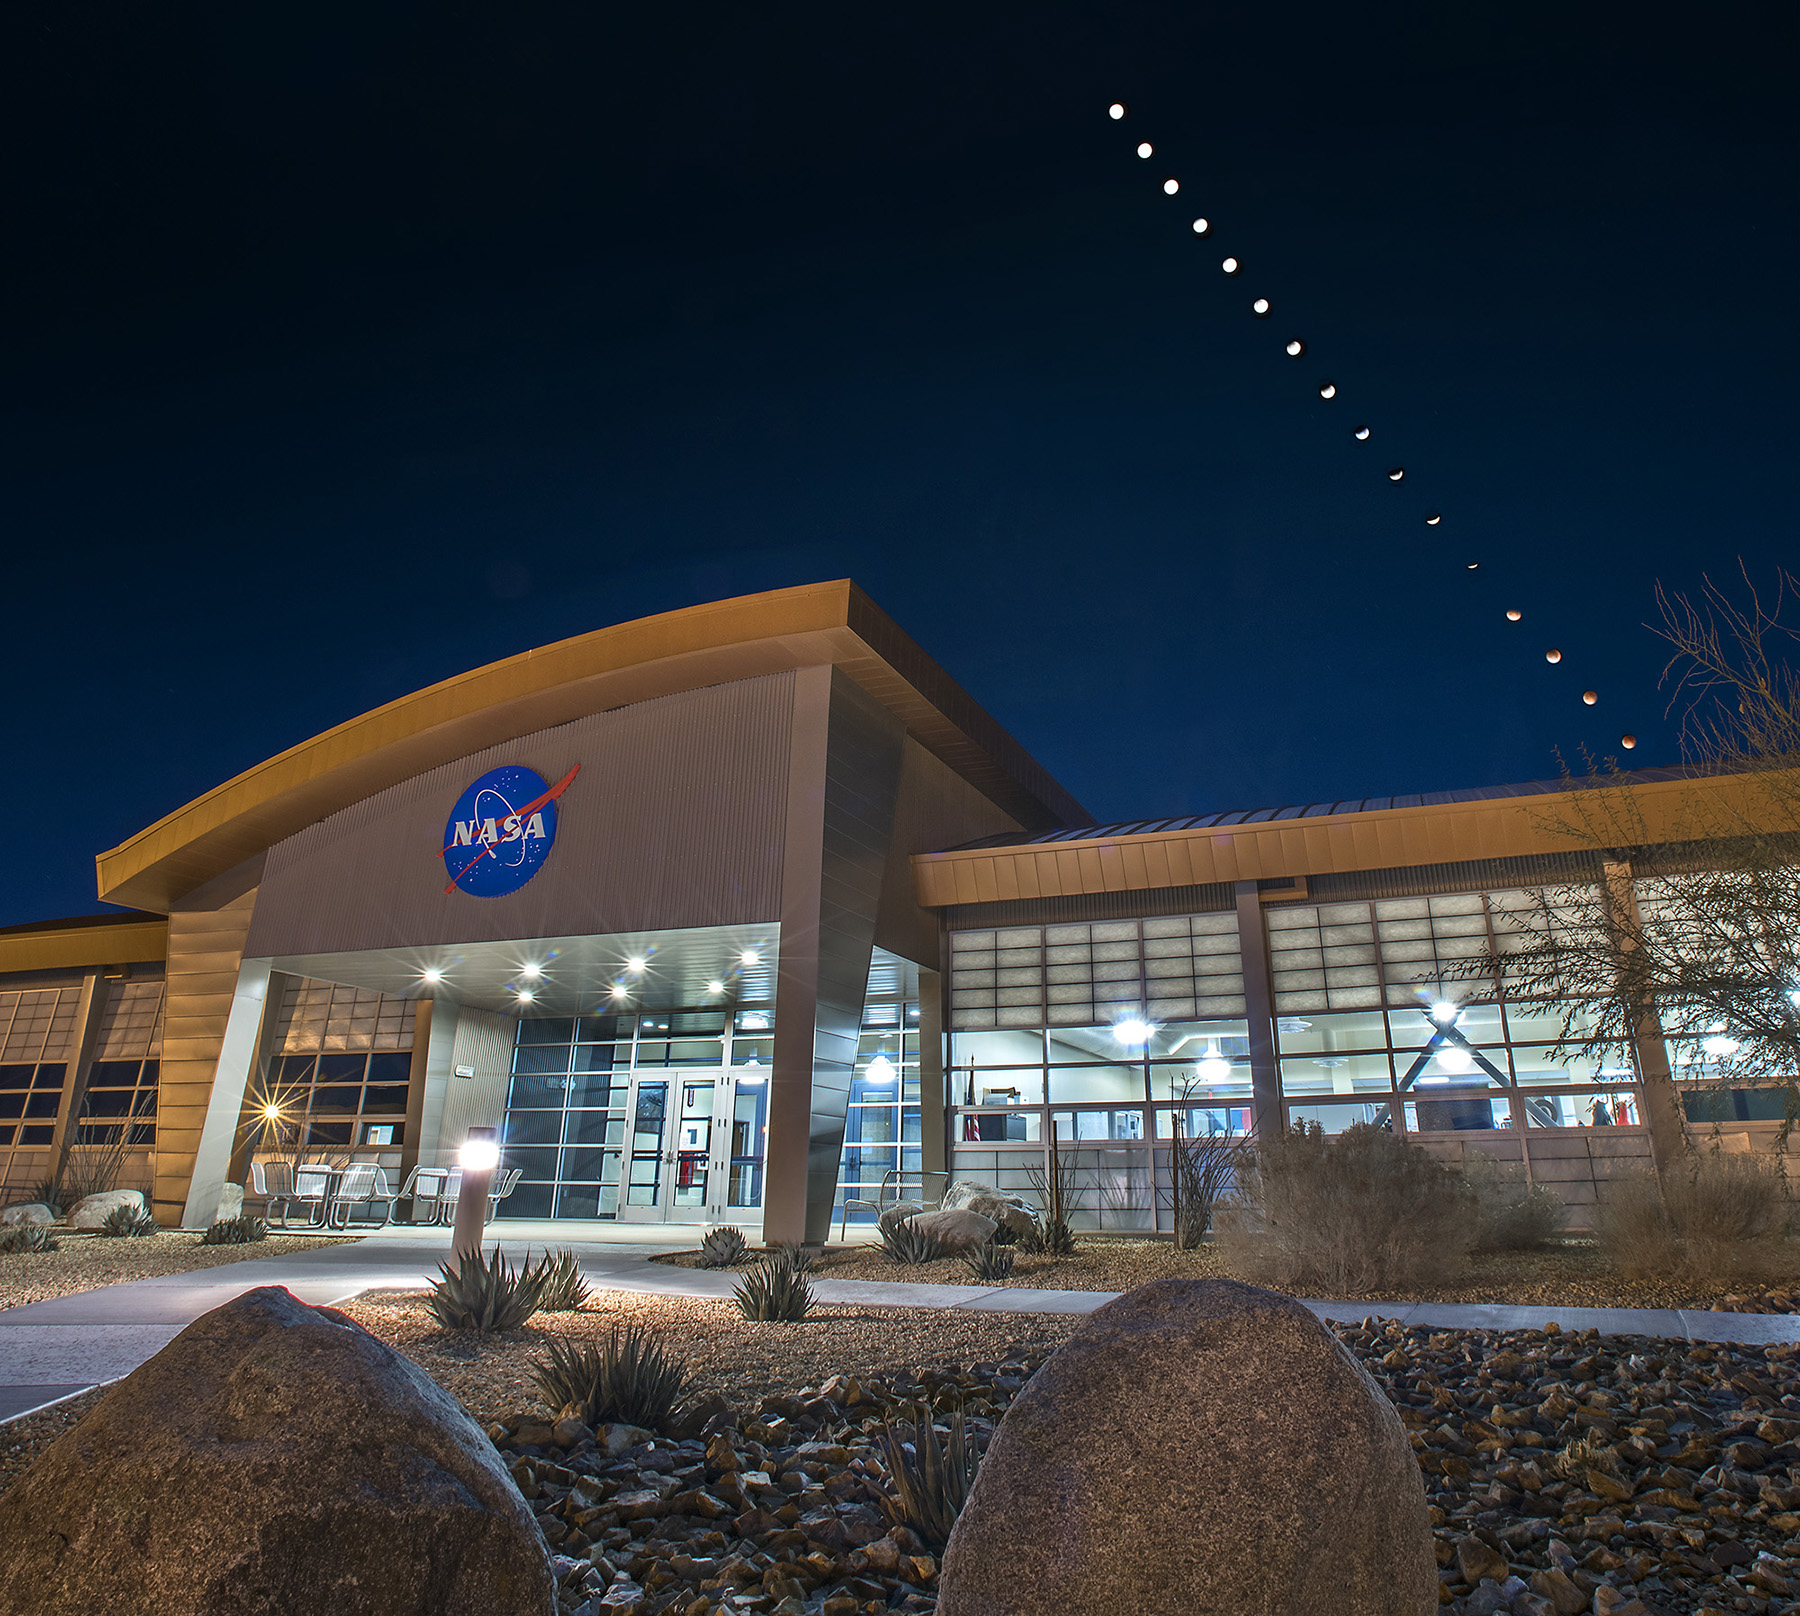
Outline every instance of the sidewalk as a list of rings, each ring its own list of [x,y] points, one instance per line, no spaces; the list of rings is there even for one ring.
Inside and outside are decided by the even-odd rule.
[[[370,1290],[426,1287],[448,1248],[448,1232],[387,1230],[350,1244],[127,1283],[0,1311],[0,1422],[15,1418],[127,1375],[201,1315],[251,1287],[277,1283],[313,1305],[334,1303]],[[1800,1341],[1800,1315],[1738,1314],[1697,1310],[1552,1307],[1326,1300],[1307,1303],[1322,1319],[1355,1322],[1372,1315],[1412,1325],[1470,1329],[1536,1328],[1552,1320],[1564,1329],[1746,1344]],[[1114,1293],[816,1279],[813,1290],[821,1302],[1083,1315],[1111,1300]],[[681,1238],[571,1240],[565,1224],[555,1243],[574,1249],[585,1276],[597,1289],[728,1300],[738,1276],[651,1263],[651,1256],[692,1246]],[[516,1261],[545,1243],[534,1229],[527,1240],[508,1228],[500,1248]]]

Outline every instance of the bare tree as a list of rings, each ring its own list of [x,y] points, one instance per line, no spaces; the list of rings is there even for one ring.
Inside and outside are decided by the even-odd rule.
[[[1682,714],[1683,770],[1630,775],[1611,762],[1569,780],[1565,806],[1545,820],[1559,840],[1595,855],[1596,881],[1537,890],[1495,915],[1496,951],[1469,964],[1465,975],[1496,975],[1509,997],[1556,1007],[1562,1051],[1636,1068],[1660,1165],[1680,1146],[1685,1133],[1674,1078],[1786,1089],[1788,1122],[1800,1111],[1794,1085],[1800,1066],[1800,679],[1784,657],[1800,634],[1780,620],[1800,582],[1784,571],[1769,598],[1745,574],[1742,604],[1706,578],[1697,597],[1657,590],[1662,623],[1654,628],[1673,648],[1662,681]],[[1666,1038],[1674,1069],[1662,1058]]]

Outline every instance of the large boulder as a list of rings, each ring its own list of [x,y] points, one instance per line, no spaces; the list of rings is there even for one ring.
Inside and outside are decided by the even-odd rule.
[[[1235,1281],[1169,1279],[1142,1286],[1099,1309],[1029,1382],[1001,1422],[943,1557],[938,1616],[1063,1616],[1072,1611],[1129,1611],[1135,1616],[1423,1616],[1438,1609],[1437,1571],[1419,1469],[1402,1424],[1377,1384],[1309,1310],[1290,1298]]]
[[[151,1611],[172,1616],[549,1616],[554,1604],[550,1560],[540,1529],[484,1432],[423,1371],[334,1309],[308,1307],[277,1286],[251,1290],[202,1317],[112,1390],[0,1500],[0,1608],[9,1616],[45,1616],[72,1611]]]
[[[933,1237],[948,1251],[954,1252],[971,1250],[991,1239],[997,1227],[996,1219],[968,1209],[923,1212],[911,1218],[914,1226]]]
[[[73,1229],[99,1229],[113,1212],[124,1206],[140,1214],[148,1211],[146,1199],[142,1192],[135,1190],[113,1190],[94,1193],[83,1198],[68,1212],[67,1225]]]
[[[947,1188],[940,1204],[942,1211],[970,1210],[991,1218],[999,1225],[1010,1229],[1015,1236],[1025,1236],[1037,1226],[1036,1211],[1022,1198],[998,1190],[990,1186],[970,1181],[956,1181]]]
[[[56,1215],[49,1206],[43,1203],[33,1202],[13,1205],[0,1209],[0,1226],[35,1225],[50,1225],[55,1223]]]

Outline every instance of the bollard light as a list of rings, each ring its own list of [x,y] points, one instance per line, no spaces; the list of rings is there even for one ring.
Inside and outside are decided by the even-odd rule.
[[[461,1171],[449,1267],[458,1271],[464,1255],[480,1256],[492,1175],[499,1162],[499,1146],[496,1127],[471,1127],[458,1155]]]

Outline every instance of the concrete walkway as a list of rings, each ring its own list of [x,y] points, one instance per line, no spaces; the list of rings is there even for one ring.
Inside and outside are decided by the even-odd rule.
[[[309,1304],[335,1303],[367,1291],[427,1287],[447,1250],[448,1232],[389,1229],[352,1243],[116,1285],[0,1311],[0,1421],[16,1418],[127,1375],[202,1314],[255,1286],[280,1283]],[[1563,1329],[1750,1344],[1800,1341],[1800,1315],[1755,1315],[1696,1310],[1510,1306],[1469,1304],[1312,1301],[1307,1304],[1322,1318],[1353,1323],[1371,1315],[1415,1325],[1472,1329],[1531,1328],[1555,1320]],[[728,1273],[681,1269],[649,1262],[656,1253],[691,1248],[693,1241],[658,1230],[582,1241],[561,1224],[554,1233],[509,1225],[500,1247],[515,1261],[549,1241],[574,1249],[586,1278],[598,1289],[728,1300],[738,1276]],[[1084,1315],[1102,1305],[1115,1293],[819,1279],[813,1291],[822,1302]]]

